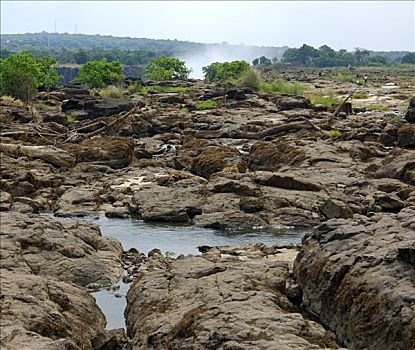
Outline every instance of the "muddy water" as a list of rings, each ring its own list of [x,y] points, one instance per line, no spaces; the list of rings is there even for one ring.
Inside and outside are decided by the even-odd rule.
[[[134,247],[140,251],[147,254],[152,248],[159,248],[164,254],[168,253],[176,256],[182,254],[199,254],[197,247],[202,245],[217,246],[260,242],[269,245],[280,243],[299,243],[305,232],[282,227],[277,227],[270,229],[258,227],[248,231],[237,231],[229,233],[196,227],[160,225],[148,224],[138,220],[112,219],[101,217],[88,220],[100,225],[103,236],[109,236],[118,240],[122,243],[124,250]],[[123,315],[126,304],[125,296],[128,290],[129,285],[119,281],[115,290],[103,290],[93,293],[98,305],[106,316],[108,329],[121,328],[125,327],[124,315]]]

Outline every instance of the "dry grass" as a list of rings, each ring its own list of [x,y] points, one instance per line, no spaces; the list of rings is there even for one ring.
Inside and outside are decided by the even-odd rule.
[[[1,104],[5,106],[23,107],[26,105],[21,101],[21,100],[13,98],[13,97],[5,95],[0,97]]]

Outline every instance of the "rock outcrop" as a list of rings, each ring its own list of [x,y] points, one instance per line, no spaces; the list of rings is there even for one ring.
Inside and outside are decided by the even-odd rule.
[[[279,247],[267,248],[261,244],[242,247],[216,248],[202,247],[203,256],[186,257],[172,261],[159,255],[152,256],[141,269],[141,276],[136,279],[128,293],[128,305],[126,311],[127,327],[134,349],[284,349],[335,349],[339,348],[332,334],[316,323],[305,318],[286,296],[289,280],[291,260],[296,254],[296,248]]]
[[[330,329],[334,331],[339,340],[345,345],[353,349],[412,349],[415,342],[415,271],[414,267],[415,235],[415,209],[404,209],[398,214],[377,214],[373,216],[356,219],[334,219],[320,225],[314,232],[307,234],[303,240],[303,247],[296,259],[294,267],[294,274],[297,282],[302,291],[304,307]]]

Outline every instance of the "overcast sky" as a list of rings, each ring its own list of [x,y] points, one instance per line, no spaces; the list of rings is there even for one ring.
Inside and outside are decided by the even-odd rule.
[[[201,42],[228,42],[234,44],[298,47],[304,43],[317,47],[326,44],[336,49],[352,49],[360,47],[376,50],[415,50],[415,1],[276,1],[272,2],[246,1],[204,1],[155,1],[151,2],[93,1],[10,1],[1,0],[1,33],[53,32],[56,24],[57,32],[74,33],[76,24],[78,33],[152,38],[159,39],[174,39]]]

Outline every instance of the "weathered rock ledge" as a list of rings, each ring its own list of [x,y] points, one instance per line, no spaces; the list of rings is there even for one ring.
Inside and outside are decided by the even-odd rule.
[[[1,227],[0,241],[1,281],[1,330],[0,343],[2,349],[46,349],[50,350],[105,349],[92,344],[102,344],[102,339],[111,338],[111,332],[104,330],[106,322],[104,316],[96,304],[94,298],[86,291],[86,287],[97,287],[114,283],[120,275],[122,247],[116,240],[102,237],[98,225],[80,221],[58,221],[50,217],[9,211],[0,213]]]
[[[338,348],[334,335],[318,324],[305,318],[287,296],[288,288],[294,296],[295,287],[290,286],[290,266],[297,252],[297,248],[268,248],[260,244],[239,247],[217,248],[203,247],[204,254],[200,256],[187,256],[172,260],[157,254],[153,255],[141,268],[141,274],[134,282],[127,295],[128,305],[125,313],[127,321],[128,334],[132,337],[132,349],[307,349]]]
[[[296,258],[294,272],[298,284],[303,293],[303,306],[317,317],[321,322],[334,331],[341,342],[353,349],[413,349],[415,339],[415,208],[402,209],[399,214],[378,214],[353,220],[334,219],[322,224],[313,232],[305,236],[302,250]]]

